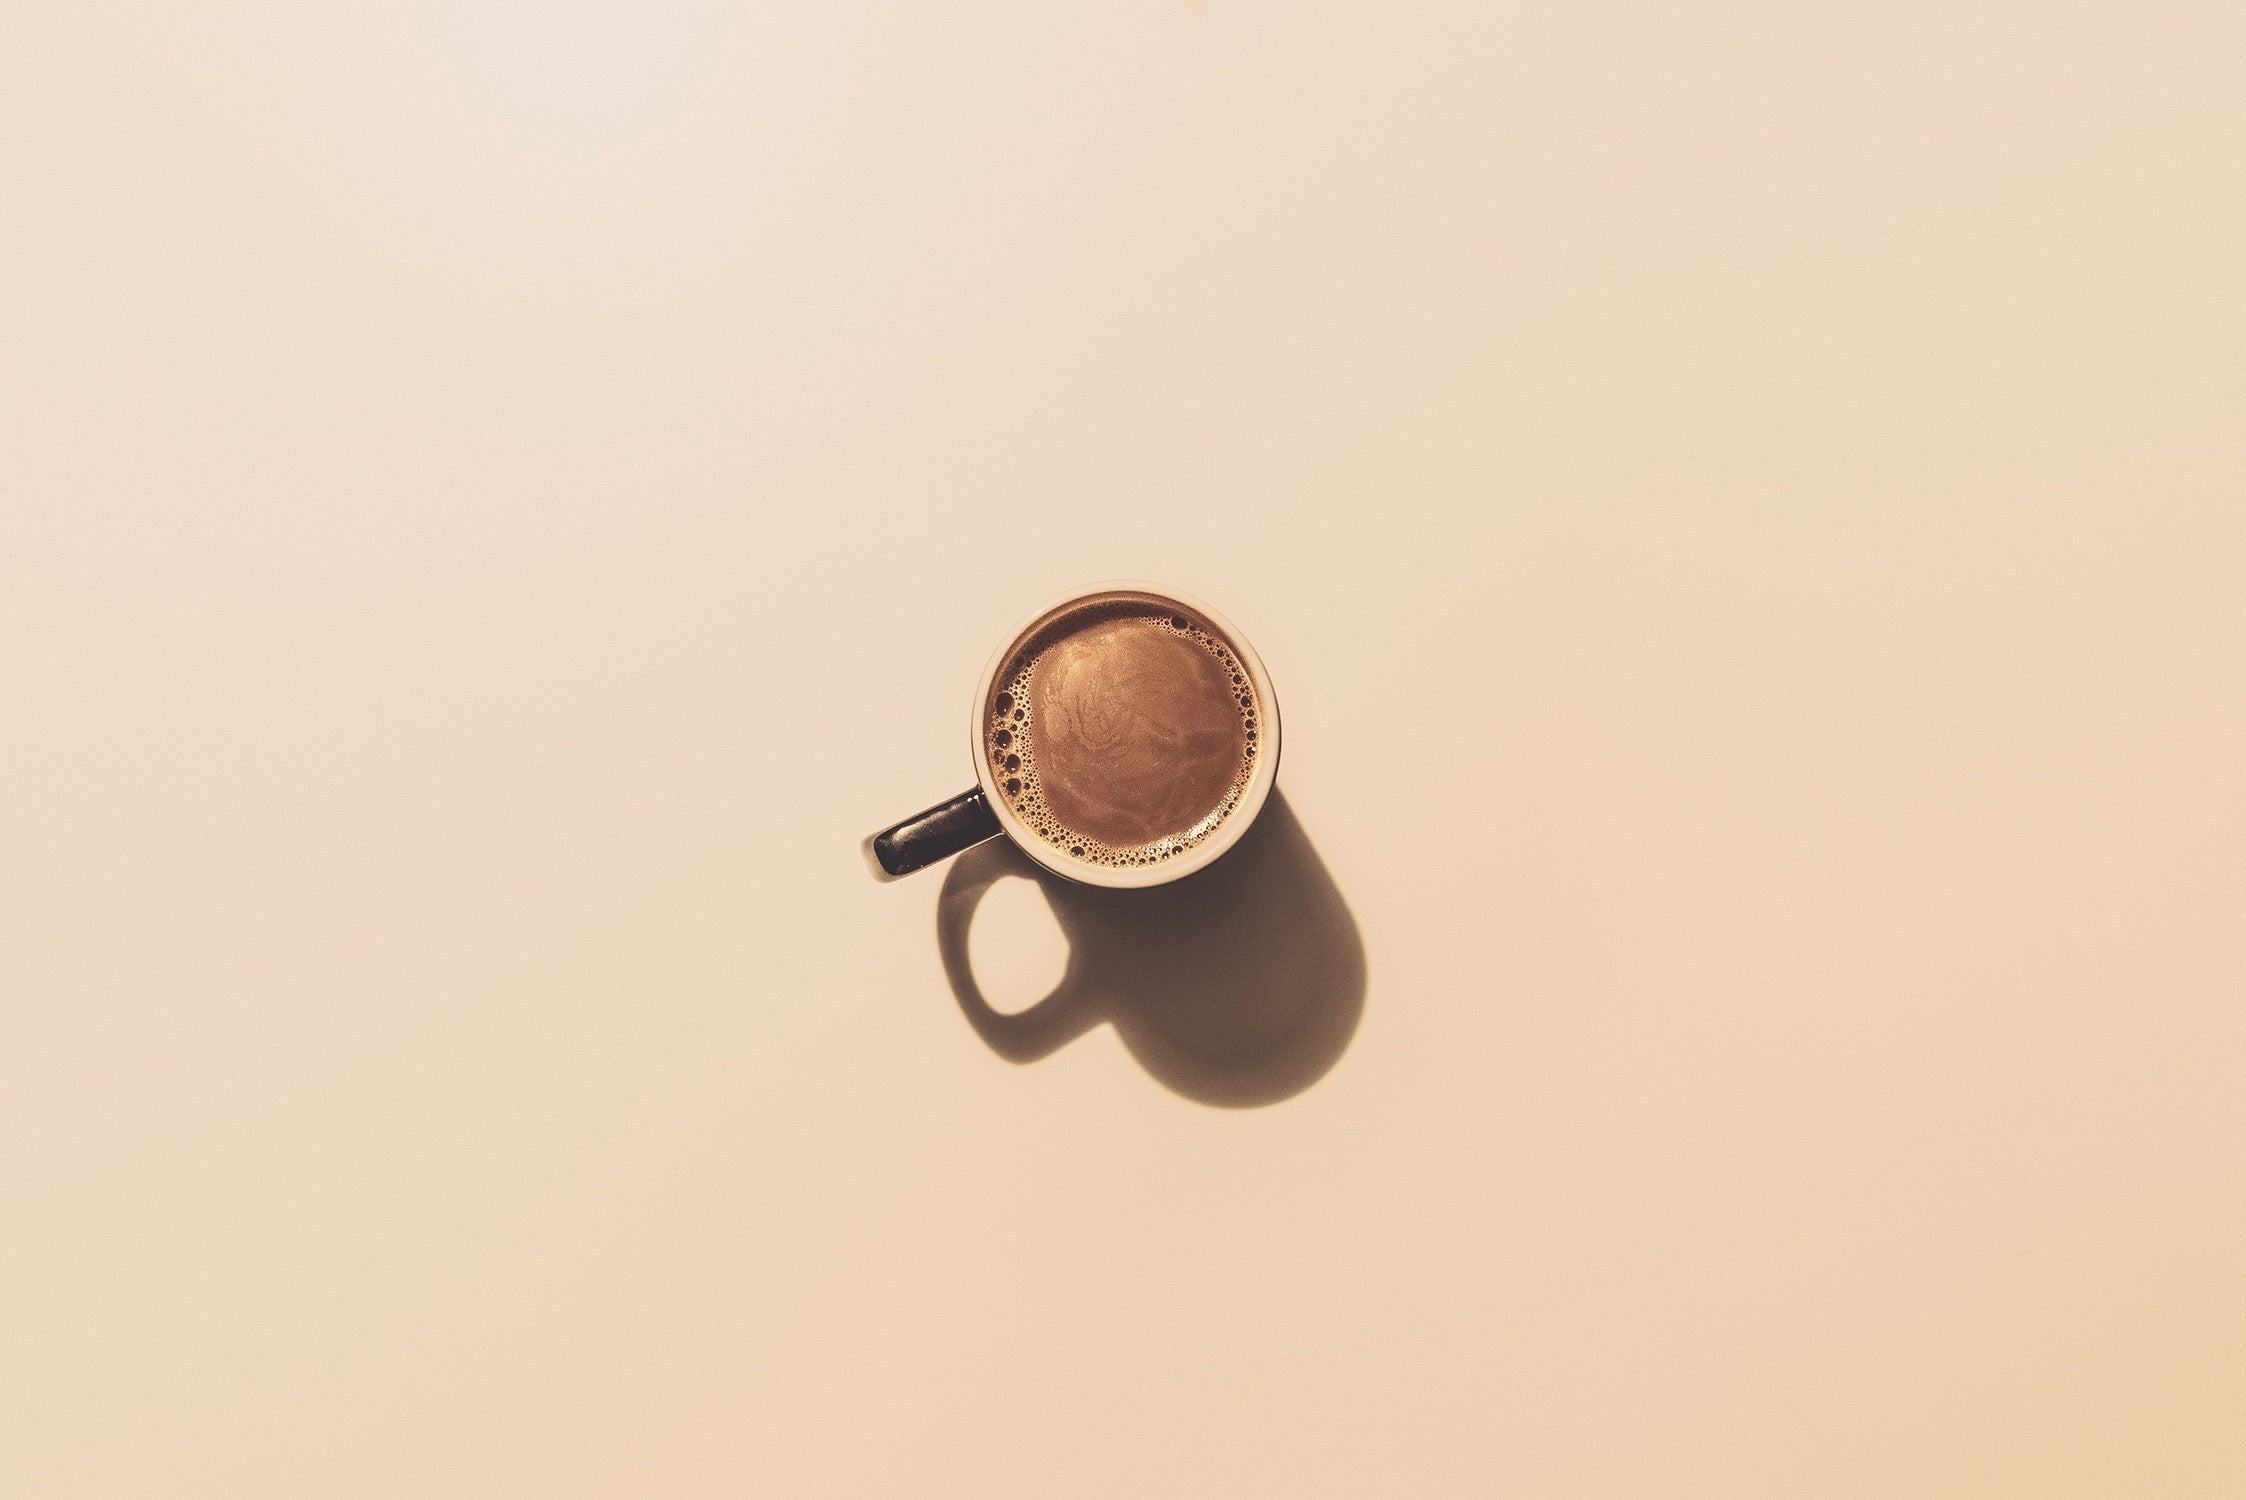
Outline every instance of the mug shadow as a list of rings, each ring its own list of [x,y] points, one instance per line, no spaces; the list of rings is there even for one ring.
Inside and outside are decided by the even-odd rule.
[[[1044,1058],[1103,1022],[1112,1024],[1135,1060],[1175,1093],[1212,1106],[1243,1108],[1275,1103],[1305,1090],[1329,1071],[1349,1045],[1360,1019],[1366,988],[1365,950],[1353,915],[1283,795],[1276,788],[1249,831],[1222,857],[1188,878],[1148,889],[1118,890],[1080,884],[1049,873],[1001,837],[956,858],[938,898],[937,938],[945,973],[963,1013],[983,1041],[1002,1057],[1022,1065]],[[991,1007],[974,977],[967,934],[982,897],[997,881],[1016,876],[1037,881],[1070,948],[1065,974],[1052,994],[1017,1014]]]

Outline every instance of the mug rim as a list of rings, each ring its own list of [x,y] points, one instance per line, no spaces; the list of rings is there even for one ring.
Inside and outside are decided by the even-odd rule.
[[[978,785],[1006,836],[1042,867],[1077,883],[1114,888],[1143,888],[1170,883],[1195,873],[1231,848],[1260,813],[1275,783],[1283,737],[1279,705],[1260,655],[1230,619],[1195,596],[1170,586],[1139,579],[1110,579],[1077,588],[1056,597],[1027,616],[1001,641],[981,672],[970,707],[970,751]],[[1259,760],[1234,809],[1204,841],[1185,854],[1149,865],[1101,866],[1072,858],[1043,840],[1013,813],[996,784],[996,774],[982,748],[984,703],[1006,658],[1033,627],[1055,612],[1077,602],[1110,592],[1143,593],[1179,604],[1217,627],[1246,668],[1260,707]]]

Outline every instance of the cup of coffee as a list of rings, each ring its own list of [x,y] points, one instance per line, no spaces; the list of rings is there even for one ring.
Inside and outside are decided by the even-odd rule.
[[[1082,883],[1126,889],[1159,885],[1191,874],[1229,850],[1255,819],[1274,785],[1280,748],[1279,709],[1262,661],[1239,631],[1209,606],[1169,588],[1123,580],[1079,589],[1034,614],[999,647],[982,673],[969,712],[976,787],[870,837],[863,847],[878,879],[895,879],[1003,834],[1047,870]]]

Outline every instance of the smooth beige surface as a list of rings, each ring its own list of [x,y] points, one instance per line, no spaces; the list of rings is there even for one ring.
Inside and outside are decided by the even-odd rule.
[[[0,1494],[12,1496],[2209,1496],[2246,1488],[2246,95],[2237,4],[1136,5],[17,4],[0,27]],[[1169,580],[1229,612],[1269,658],[1288,717],[1283,794],[1362,932],[1370,979],[1350,1044],[1326,1076],[1262,1109],[1219,1109],[1174,1092],[1106,1027],[1017,1067],[966,1022],[935,947],[940,873],[875,886],[857,839],[967,784],[958,718],[994,638],[1045,596],[1115,574]],[[1027,1004],[1064,960],[1033,886],[993,889],[970,944],[993,998]]]

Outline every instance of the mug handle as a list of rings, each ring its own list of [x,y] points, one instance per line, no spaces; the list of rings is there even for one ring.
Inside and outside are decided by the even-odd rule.
[[[862,846],[878,880],[890,880],[912,873],[999,835],[1003,829],[979,785],[872,836]]]

